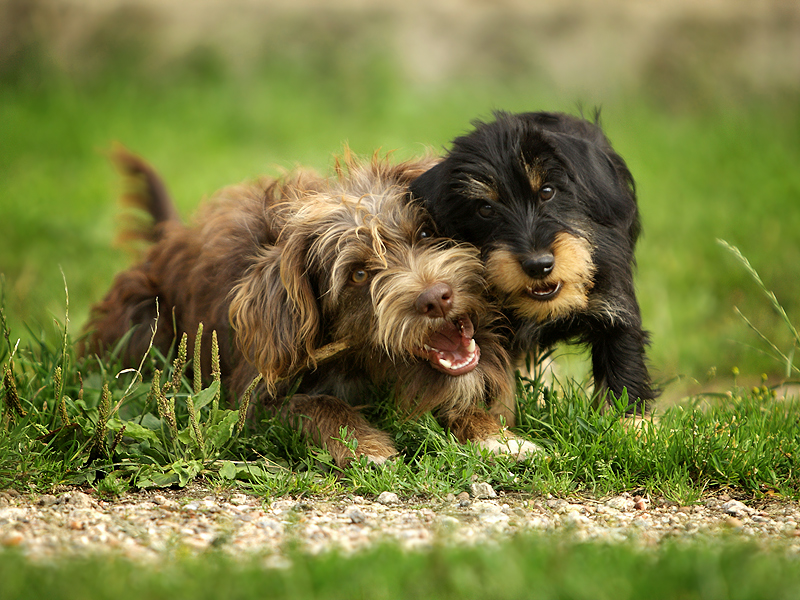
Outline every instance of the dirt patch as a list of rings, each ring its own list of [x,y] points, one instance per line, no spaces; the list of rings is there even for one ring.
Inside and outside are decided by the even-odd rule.
[[[561,499],[497,493],[488,485],[474,487],[473,492],[439,499],[399,499],[391,492],[375,498],[348,495],[326,498],[264,498],[238,493],[216,493],[197,486],[181,491],[142,492],[111,500],[99,498],[88,491],[72,490],[57,495],[27,496],[8,491],[0,493],[0,545],[17,549],[35,561],[75,555],[112,554],[140,561],[158,561],[175,555],[198,554],[212,549],[236,556],[247,555],[262,559],[267,566],[282,567],[290,565],[290,547],[312,554],[334,550],[349,554],[391,541],[408,550],[424,550],[440,544],[458,546],[496,542],[521,534],[563,535],[573,539],[632,544],[649,548],[666,540],[739,536],[795,553],[800,552],[800,506],[792,501],[740,502],[722,494],[690,506],[682,506],[662,500],[623,495],[602,499],[573,498]]]

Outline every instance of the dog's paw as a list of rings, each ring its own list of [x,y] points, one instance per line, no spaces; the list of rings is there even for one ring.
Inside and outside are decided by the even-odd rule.
[[[514,436],[506,435],[495,436],[482,440],[477,441],[476,445],[496,455],[509,455],[517,461],[522,461],[537,455],[544,454],[544,449],[540,446],[534,443]]]
[[[387,456],[385,455],[379,455],[365,454],[360,456],[365,458],[368,465],[373,466],[382,466],[393,461],[399,455],[396,451],[395,453]]]

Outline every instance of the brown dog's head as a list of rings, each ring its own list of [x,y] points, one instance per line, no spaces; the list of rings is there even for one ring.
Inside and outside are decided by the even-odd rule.
[[[368,373],[374,380],[399,379],[405,399],[422,409],[482,399],[488,387],[493,394],[509,395],[507,358],[490,327],[493,314],[484,296],[483,266],[476,248],[437,237],[426,211],[408,198],[407,183],[431,164],[427,163],[405,163],[393,166],[378,158],[365,165],[348,157],[337,180],[323,191],[316,190],[276,206],[285,222],[275,245],[265,246],[233,293],[230,316],[244,355],[257,366],[269,384],[305,366],[321,345],[343,339],[351,349],[337,368],[357,368]]]

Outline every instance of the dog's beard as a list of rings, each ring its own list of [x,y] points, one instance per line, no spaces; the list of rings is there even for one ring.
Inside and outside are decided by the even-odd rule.
[[[488,252],[486,262],[486,277],[489,283],[499,294],[505,307],[511,309],[518,317],[539,322],[566,317],[570,315],[587,309],[589,302],[588,295],[593,286],[595,268],[592,258],[590,243],[585,238],[563,232],[559,232],[550,248],[555,260],[553,271],[544,279],[534,279],[525,274],[517,257],[507,248],[499,247]]]
[[[407,259],[411,268],[389,268],[376,276],[372,289],[373,308],[376,324],[372,331],[373,339],[393,361],[419,363],[424,369],[428,366],[447,375],[459,377],[469,373],[479,365],[480,348],[475,339],[476,331],[488,310],[482,292],[484,285],[480,277],[481,264],[475,249],[450,248],[445,251],[429,249]],[[414,308],[415,300],[425,287],[444,281],[452,290],[452,306],[447,315],[435,318],[420,315]]]

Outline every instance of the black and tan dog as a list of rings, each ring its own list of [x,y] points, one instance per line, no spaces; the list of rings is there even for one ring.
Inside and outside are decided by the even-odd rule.
[[[433,164],[428,160],[392,164],[385,160],[359,161],[347,154],[335,177],[326,178],[304,171],[225,189],[205,206],[192,226],[180,222],[158,176],[141,160],[123,151],[116,157],[125,174],[139,186],[132,200],[151,214],[157,223],[139,234],[154,242],[139,263],[118,275],[105,299],[93,308],[86,351],[101,351],[127,339],[122,358],[133,366],[147,350],[151,340],[163,353],[185,332],[191,338],[202,321],[206,336],[214,329],[219,335],[223,381],[232,392],[239,395],[259,372],[264,376],[261,400],[300,425],[311,440],[328,448],[338,465],[353,458],[349,447],[337,440],[343,427],[358,442],[356,453],[378,464],[397,453],[390,437],[367,422],[356,407],[366,400],[370,384],[394,384],[396,400],[412,412],[432,410],[462,443],[469,440],[492,451],[526,456],[538,448],[506,432],[498,416],[511,425],[514,417],[514,388],[508,355],[492,323],[497,317],[486,299],[479,254],[472,246],[434,238],[429,216],[420,205],[408,202],[408,183]],[[348,349],[314,369],[315,352],[333,341]],[[289,377],[310,365],[297,394],[284,404]]]
[[[641,230],[633,178],[623,159],[614,151],[598,124],[564,114],[543,112],[516,114],[497,112],[493,122],[476,122],[474,131],[456,139],[444,160],[411,183],[412,194],[424,202],[442,233],[481,247],[487,279],[513,325],[511,346],[517,358],[536,348],[547,348],[560,341],[577,341],[590,345],[594,378],[599,402],[611,392],[618,398],[627,390],[630,410],[643,408],[655,397],[644,356],[648,337],[643,330],[633,282],[634,247]]]

